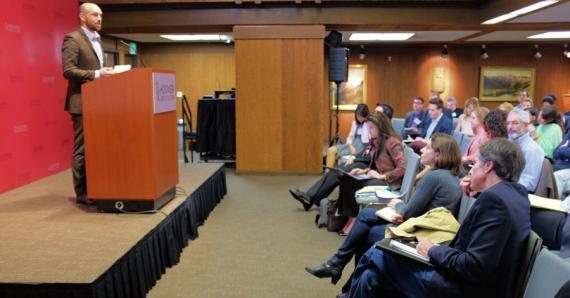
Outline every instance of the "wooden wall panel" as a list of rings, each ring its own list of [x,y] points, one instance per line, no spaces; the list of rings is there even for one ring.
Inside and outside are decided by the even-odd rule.
[[[322,170],[321,114],[324,95],[324,60],[322,39],[283,39],[279,38],[263,39],[236,39],[236,78],[237,86],[236,117],[237,173],[318,173]]]
[[[365,47],[366,55],[364,61],[358,58],[359,48],[355,47],[351,48],[351,64],[368,64],[368,105],[372,110],[377,102],[388,103],[395,109],[395,117],[404,117],[405,113],[411,110],[412,97],[418,95],[428,99],[430,92],[430,72],[433,67],[444,67],[448,72],[450,81],[448,94],[455,96],[461,107],[465,100],[473,96],[478,96],[479,70],[481,66],[507,66],[534,67],[536,71],[535,106],[539,105],[543,96],[550,92],[556,93],[559,100],[558,106],[565,111],[570,110],[570,97],[564,98],[563,94],[570,93],[570,60],[562,56],[563,47],[559,45],[540,45],[540,51],[544,56],[539,60],[532,58],[532,45],[487,45],[489,58],[484,60],[479,57],[480,45],[449,46],[449,58],[443,60],[440,56],[441,46],[427,45],[374,45]],[[354,118],[352,111],[344,111],[341,116],[341,136],[346,137],[350,127],[350,123]],[[493,102],[484,102],[484,106],[494,108],[501,103]],[[328,128],[328,113],[323,120]],[[327,138],[326,131],[322,138]]]
[[[212,94],[218,89],[229,89],[235,87],[235,68],[234,49],[233,45],[219,44],[141,44],[139,52],[144,66],[153,68],[170,69],[176,71],[176,85],[178,91],[183,91],[187,96],[194,118],[194,128],[196,127],[197,101],[205,95]],[[178,109],[178,118],[181,118],[181,109],[179,104]]]

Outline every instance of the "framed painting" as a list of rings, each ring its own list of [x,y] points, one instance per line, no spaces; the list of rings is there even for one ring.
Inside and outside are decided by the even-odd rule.
[[[530,97],[533,97],[535,84],[535,68],[507,67],[481,67],[479,87],[479,99],[482,101],[518,101],[518,94],[522,91],[527,91]]]
[[[339,97],[339,110],[356,110],[357,105],[362,103],[367,104],[367,65],[349,65],[348,77],[346,82],[340,84]],[[331,106],[333,110],[336,109],[335,99],[336,93],[336,85],[331,83],[333,87],[331,96],[332,102]]]

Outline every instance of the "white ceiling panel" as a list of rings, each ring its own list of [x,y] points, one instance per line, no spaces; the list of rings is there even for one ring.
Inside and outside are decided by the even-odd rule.
[[[570,22],[570,1],[550,7],[546,8],[542,10],[519,17],[512,20],[508,21],[508,23],[551,23],[566,22]]]

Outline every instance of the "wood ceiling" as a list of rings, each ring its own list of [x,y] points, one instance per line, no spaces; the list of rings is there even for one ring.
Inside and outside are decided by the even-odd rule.
[[[552,6],[536,12],[548,15],[549,10],[562,16],[549,21],[549,17],[543,18],[538,22],[508,22],[495,25],[480,25],[484,21],[537,2],[539,0],[443,0],[439,1],[429,0],[406,1],[399,0],[235,0],[100,0],[95,2],[101,5],[104,12],[104,33],[137,41],[136,35],[142,33],[152,34],[165,33],[211,33],[232,32],[232,26],[240,25],[324,24],[328,30],[334,30],[346,32],[363,31],[405,31],[418,32],[419,39],[409,41],[423,43],[440,42],[447,31],[455,38],[449,43],[468,43],[471,38],[478,38],[477,42],[485,41],[484,36],[498,32],[511,32],[515,33],[526,32],[542,32],[552,30],[570,30],[570,0],[562,0]],[[520,38],[506,38],[508,42],[528,42],[524,36]],[[489,43],[498,43],[503,42],[495,36]],[[419,32],[432,32],[422,36]],[[560,9],[569,11],[561,14]],[[533,13],[521,17],[529,17]]]

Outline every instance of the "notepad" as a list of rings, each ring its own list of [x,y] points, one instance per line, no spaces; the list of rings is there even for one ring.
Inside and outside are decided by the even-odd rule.
[[[434,267],[434,265],[430,263],[429,257],[424,256],[418,253],[415,246],[418,243],[400,242],[398,240],[388,239],[384,239],[376,243],[376,247],[385,250],[392,252],[410,259],[414,260],[431,267]]]
[[[127,71],[131,69],[131,65],[116,65],[113,67],[113,71],[116,73],[119,73]]]
[[[384,207],[386,208],[379,209],[375,214],[379,217],[387,221],[391,222],[392,220],[393,215],[396,215],[396,213],[394,209],[390,207]]]
[[[402,196],[402,195],[394,193],[385,189],[380,189],[382,190],[376,190],[376,193],[377,197],[381,198],[392,199],[397,198],[401,198]]]
[[[529,198],[531,206],[531,207],[536,208],[544,209],[566,213],[566,211],[562,208],[561,204],[563,202],[559,200],[546,198],[538,196],[533,194],[528,194]]]

